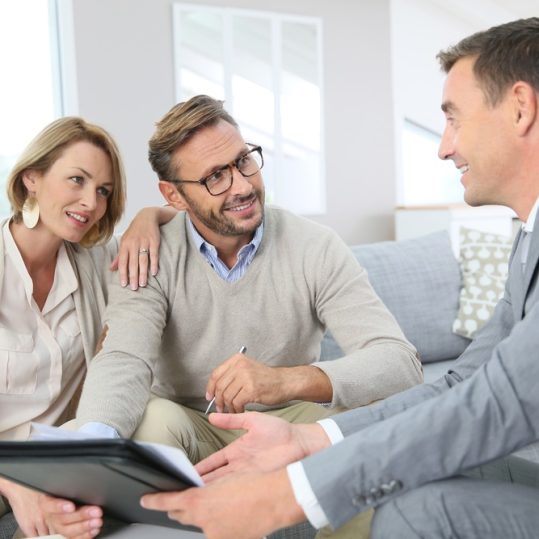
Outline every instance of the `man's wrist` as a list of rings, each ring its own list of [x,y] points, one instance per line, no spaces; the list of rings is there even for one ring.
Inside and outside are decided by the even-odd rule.
[[[341,430],[335,421],[331,418],[325,418],[317,421],[317,424],[321,426],[324,430],[331,444],[334,445],[338,443],[344,439],[344,436]]]
[[[286,394],[286,400],[302,400],[312,402],[332,402],[333,390],[331,382],[329,378],[325,372],[312,365],[303,365],[292,367],[277,367],[281,372],[281,376],[283,392]]]
[[[305,512],[297,500],[286,468],[284,468],[270,473],[270,480],[271,484],[270,488],[272,504],[278,499],[281,506],[274,512],[280,516],[278,524],[280,528],[292,525],[306,520]],[[278,496],[274,495],[278,492]]]
[[[313,491],[301,462],[296,462],[288,465],[286,469],[288,477],[296,502],[302,509],[306,517],[314,528],[318,529],[326,526],[329,522],[325,513],[319,503]]]
[[[302,449],[305,458],[306,457],[324,449],[332,445],[331,441],[324,428],[319,423],[314,423],[312,424],[299,424],[295,426],[295,432],[297,441]]]

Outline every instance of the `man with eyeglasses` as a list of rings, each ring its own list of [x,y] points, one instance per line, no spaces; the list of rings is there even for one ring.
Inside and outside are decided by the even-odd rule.
[[[421,368],[413,346],[408,343],[397,324],[370,287],[365,271],[359,267],[349,248],[331,230],[283,210],[265,206],[261,170],[264,164],[262,147],[244,141],[234,119],[224,110],[222,102],[202,95],[175,106],[159,121],[150,143],[149,160],[159,179],[159,189],[168,203],[180,212],[162,231],[159,273],[138,293],[119,286],[111,291],[106,324],[108,329],[102,348],[91,363],[77,414],[78,424],[99,423],[107,431],[182,447],[194,463],[236,439],[236,434],[212,427],[205,413],[210,410],[240,412],[246,409],[262,410],[294,422],[313,422],[328,414],[328,408],[318,404],[350,408],[372,402],[421,382]],[[346,353],[341,359],[318,363],[321,338],[328,327]]]
[[[264,206],[263,148],[244,141],[234,119],[224,110],[222,102],[202,95],[175,106],[159,121],[150,143],[149,160],[159,179],[159,189],[168,203],[180,212],[162,231],[159,273],[138,293],[119,286],[111,290],[103,346],[90,365],[76,418],[79,426],[92,423],[107,432],[181,446],[194,463],[234,440],[238,434],[212,427],[205,411],[241,412],[250,409],[262,410],[293,422],[313,422],[328,414],[327,406],[351,408],[367,404],[421,382],[421,368],[414,349],[368,283],[366,272],[359,267],[349,248],[331,230],[281,209]],[[341,359],[319,363],[321,337],[328,328],[346,353]]]
[[[205,412],[209,409],[234,413],[254,408],[293,422],[314,422],[330,413],[320,403],[349,408],[364,405],[421,382],[421,367],[415,351],[368,283],[366,272],[359,267],[349,248],[329,229],[280,209],[264,206],[263,151],[260,146],[244,142],[235,120],[224,110],[221,102],[202,95],[175,106],[159,121],[150,143],[149,160],[159,179],[159,189],[168,203],[180,212],[161,232],[160,271],[138,293],[119,286],[111,290],[102,348],[91,363],[77,413],[77,423],[104,433],[160,442],[182,447],[194,463],[228,444],[239,435],[210,425]],[[346,353],[341,359],[319,363],[320,342],[327,327]]]

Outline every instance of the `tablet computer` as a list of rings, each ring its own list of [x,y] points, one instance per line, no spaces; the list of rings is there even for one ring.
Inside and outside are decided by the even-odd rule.
[[[195,528],[180,525],[177,521],[169,519],[166,513],[144,509],[140,505],[141,496],[148,493],[167,491],[179,491],[196,485],[191,479],[144,447],[129,439],[84,440],[0,442],[0,475],[6,478],[54,496],[72,500],[78,504],[89,504],[101,506],[108,515],[126,522],[134,522],[189,529]]]

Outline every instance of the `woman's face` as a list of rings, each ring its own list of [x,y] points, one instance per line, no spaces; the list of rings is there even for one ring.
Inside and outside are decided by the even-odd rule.
[[[67,147],[46,173],[42,174],[34,171],[28,171],[24,178],[25,185],[29,191],[35,193],[40,211],[40,219],[38,227],[43,227],[59,238],[72,242],[79,242],[92,227],[96,223],[103,217],[107,208],[108,199],[113,189],[110,159],[102,149],[86,141],[79,141]]]

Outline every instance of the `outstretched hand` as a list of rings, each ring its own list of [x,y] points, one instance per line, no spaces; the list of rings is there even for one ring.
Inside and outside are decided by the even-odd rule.
[[[202,529],[207,539],[257,539],[279,528],[300,522],[306,517],[296,501],[285,469],[269,473],[242,474],[198,488],[192,488],[179,492],[168,492],[145,495],[140,502],[144,508],[155,510],[166,511],[169,517],[182,523],[196,526]]]
[[[232,443],[201,461],[195,467],[206,483],[234,472],[272,471],[283,467],[329,445],[329,440],[323,429],[317,424],[309,424],[295,425],[270,415],[256,412],[249,412],[240,414],[210,414],[209,420],[214,426],[225,429],[240,429],[248,431]]]

